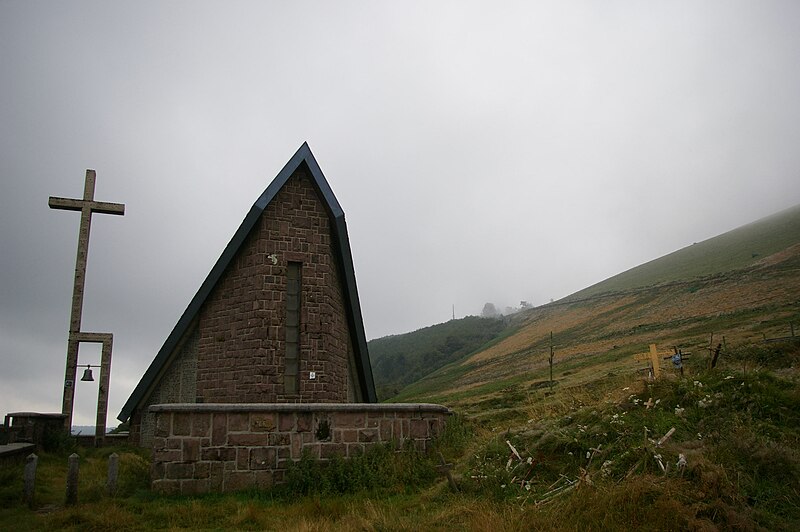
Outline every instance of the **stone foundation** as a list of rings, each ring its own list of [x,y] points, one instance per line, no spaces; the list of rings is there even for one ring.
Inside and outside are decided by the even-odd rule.
[[[410,441],[419,450],[427,450],[428,443],[441,432],[451,411],[444,406],[431,404],[310,403],[306,404],[167,404],[150,406],[150,411],[155,417],[155,431],[153,443],[152,488],[157,492],[189,494],[212,492],[227,492],[253,488],[268,488],[282,481],[290,463],[299,459],[305,451],[318,460],[326,460],[335,455],[349,457],[364,451],[368,446],[381,443],[390,443],[398,448]]]

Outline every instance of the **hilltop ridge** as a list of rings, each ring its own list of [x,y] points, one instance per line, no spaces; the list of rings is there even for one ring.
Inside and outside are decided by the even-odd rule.
[[[555,345],[555,374],[591,380],[598,371],[617,371],[630,365],[631,354],[645,351],[650,343],[666,346],[680,346],[688,350],[707,349],[711,333],[734,343],[757,341],[763,336],[788,335],[790,322],[800,322],[800,205],[786,210],[631,269],[553,303],[520,312],[499,323],[493,334],[471,345],[471,352],[459,351],[458,356],[444,357],[425,367],[428,371],[413,382],[408,379],[402,384],[409,384],[392,399],[403,401],[421,400],[445,403],[449,406],[477,404],[509,386],[533,385],[545,378],[552,331]],[[376,381],[381,380],[383,367],[392,364],[392,357],[407,357],[425,349],[423,336],[411,333],[394,337],[392,353],[386,352],[383,338],[369,342],[373,360],[381,360],[376,366]],[[427,337],[446,324],[425,328]],[[461,341],[451,331],[449,341],[456,344]],[[403,352],[413,344],[413,351]]]
[[[686,281],[694,278],[718,274],[752,266],[767,257],[800,243],[800,204],[698,243],[693,244],[620,273],[568,296],[564,300],[580,299],[604,293],[624,291],[667,282]]]

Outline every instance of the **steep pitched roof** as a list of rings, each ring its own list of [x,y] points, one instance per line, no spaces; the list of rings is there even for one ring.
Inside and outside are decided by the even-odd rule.
[[[256,201],[251,209],[194,297],[118,415],[120,421],[127,421],[140,402],[144,399],[161,372],[168,364],[178,345],[207,299],[266,208],[297,169],[304,167],[321,197],[324,205],[333,222],[334,249],[338,264],[344,278],[344,297],[348,324],[352,333],[357,376],[365,401],[370,403],[377,402],[357,289],[353,264],[344,213],[307,144],[304,143]]]

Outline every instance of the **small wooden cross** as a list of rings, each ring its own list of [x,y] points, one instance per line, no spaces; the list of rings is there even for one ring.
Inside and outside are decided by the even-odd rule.
[[[658,379],[660,376],[660,364],[659,355],[657,351],[656,344],[650,344],[650,348],[649,353],[643,353],[634,355],[634,360],[639,361],[649,361],[653,374],[653,379]]]

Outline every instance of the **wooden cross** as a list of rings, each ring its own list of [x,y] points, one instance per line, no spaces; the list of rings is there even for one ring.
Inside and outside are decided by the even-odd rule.
[[[634,355],[634,360],[639,361],[648,361],[652,369],[654,379],[658,379],[660,376],[660,363],[659,356],[657,351],[656,344],[650,344],[650,348],[649,353],[645,353],[639,354]]]
[[[81,333],[81,323],[91,219],[93,213],[124,215],[125,204],[94,201],[96,174],[94,170],[86,169],[83,199],[73,199],[50,196],[48,204],[50,208],[81,212],[71,312],[62,408],[62,413],[67,415],[65,421],[67,430],[71,431],[74,396],[74,387],[77,369],[78,349],[80,342],[95,342],[103,344],[97,418],[96,436],[101,440],[105,433],[112,339],[112,335],[105,333]]]

